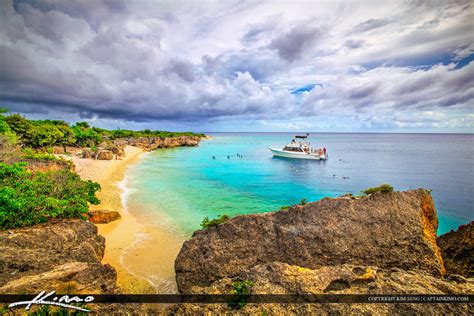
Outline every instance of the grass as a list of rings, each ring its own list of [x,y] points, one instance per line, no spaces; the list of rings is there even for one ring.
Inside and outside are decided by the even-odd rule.
[[[391,185],[387,184],[382,184],[381,186],[369,188],[361,192],[365,194],[365,195],[369,195],[378,192],[386,193],[393,192],[394,190],[394,189]]]
[[[218,218],[210,220],[209,219],[207,216],[204,218],[201,224],[201,227],[204,229],[214,226],[216,226],[220,224],[225,222],[231,218],[227,215],[218,215]]]

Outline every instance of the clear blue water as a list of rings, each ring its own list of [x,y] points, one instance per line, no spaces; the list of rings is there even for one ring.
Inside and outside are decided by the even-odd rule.
[[[133,189],[127,200],[127,204],[139,205],[139,212],[148,222],[187,238],[197,229],[205,216],[214,218],[221,214],[233,215],[273,211],[283,206],[297,203],[303,198],[314,201],[326,196],[334,197],[347,193],[359,194],[361,190],[387,182],[399,190],[422,188],[431,189],[438,209],[439,222],[438,235],[474,220],[474,135],[434,134],[330,134],[312,133],[310,140],[314,146],[328,148],[329,161],[308,161],[273,158],[267,147],[283,147],[293,135],[284,133],[224,133],[211,135],[215,139],[202,142],[200,146],[158,150],[145,155],[139,164],[132,167],[128,173],[128,187]],[[236,157],[238,152],[243,158]]]

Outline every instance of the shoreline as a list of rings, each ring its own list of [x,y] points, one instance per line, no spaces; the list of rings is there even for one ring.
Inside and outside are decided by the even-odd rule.
[[[131,146],[125,146],[125,156],[120,160],[101,160],[87,159],[76,157],[65,157],[73,162],[75,166],[75,171],[84,179],[98,182],[101,186],[101,190],[96,194],[101,202],[99,205],[91,205],[89,210],[99,210],[116,211],[120,213],[121,219],[105,224],[95,224],[98,228],[98,233],[105,238],[106,242],[105,252],[102,263],[109,264],[117,270],[117,285],[121,288],[124,293],[135,294],[152,294],[156,293],[155,287],[146,279],[135,275],[124,266],[123,257],[124,252],[130,247],[134,245],[140,237],[145,229],[145,225],[140,222],[124,208],[124,196],[125,192],[123,186],[126,180],[125,174],[128,167],[138,162],[140,158],[146,151],[137,147]]]

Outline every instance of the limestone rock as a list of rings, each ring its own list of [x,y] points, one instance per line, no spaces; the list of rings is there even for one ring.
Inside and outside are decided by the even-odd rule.
[[[36,293],[40,290],[55,290],[64,293],[65,289],[78,293],[113,293],[116,289],[116,274],[115,269],[108,265],[102,265],[101,261],[104,254],[105,242],[104,238],[97,234],[97,228],[94,224],[81,220],[74,219],[42,224],[31,227],[4,231],[0,231],[0,293]]]
[[[121,157],[125,156],[125,146],[121,146],[113,144],[114,145],[109,145],[107,148],[107,150],[111,151],[113,154],[118,156]]]
[[[169,137],[165,138],[151,137],[147,137],[131,138],[127,139],[128,144],[134,146],[139,147],[146,150],[154,150],[158,148],[172,148],[182,146],[198,146],[202,138],[197,136],[181,136],[177,137]]]
[[[93,158],[94,154],[90,149],[84,149],[82,152],[82,157],[85,158]]]
[[[287,210],[270,213],[239,216],[217,226],[195,232],[192,238],[185,242],[175,262],[176,277],[178,288],[181,293],[188,293],[193,286],[208,286],[213,282],[222,278],[232,278],[257,265],[280,262],[312,269],[324,266],[347,264],[376,266],[380,268],[400,268],[406,270],[420,271],[440,277],[444,272],[443,263],[436,243],[437,215],[431,195],[423,189],[409,191],[385,193],[379,192],[366,197],[357,198],[353,197],[325,198],[317,202],[294,206]]]
[[[116,211],[96,210],[92,211],[89,211],[88,216],[89,214],[89,221],[96,224],[102,224],[112,222],[112,221],[119,220],[121,217],[120,213]]]
[[[437,243],[441,251],[447,274],[456,274],[471,278],[474,278],[474,220],[468,224],[460,226],[457,231],[452,231],[442,235],[437,238]]]
[[[277,262],[255,266],[233,278],[223,278],[206,287],[193,286],[191,292],[197,294],[232,294],[232,285],[233,281],[248,280],[253,282],[251,289],[252,294],[385,294],[470,294],[474,294],[474,279],[469,279],[461,283],[440,279],[424,273],[417,273],[400,269],[382,269],[371,266],[337,265],[333,266],[324,266],[314,269],[310,269]],[[177,305],[170,307],[170,314],[195,314],[204,315],[209,314],[266,315],[350,315],[380,315],[454,314],[459,315],[472,313],[472,307],[468,304],[439,304],[397,303],[385,304],[381,303],[371,304],[291,304],[248,304],[238,311],[232,310],[225,304],[206,305],[192,304]]]
[[[101,160],[112,160],[114,157],[113,153],[109,150],[99,150],[97,154],[96,159]]]

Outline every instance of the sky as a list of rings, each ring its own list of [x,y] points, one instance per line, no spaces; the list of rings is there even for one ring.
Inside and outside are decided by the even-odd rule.
[[[263,1],[210,1],[42,0],[0,0],[0,105],[33,119],[62,119],[69,122],[86,121],[96,126],[112,128],[206,131],[243,131],[390,132],[474,132],[474,2],[470,1]]]

